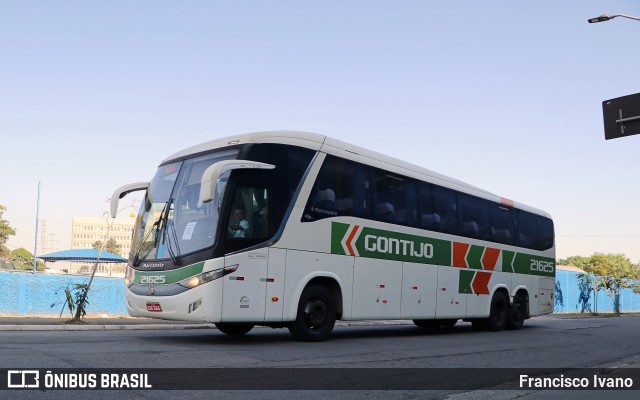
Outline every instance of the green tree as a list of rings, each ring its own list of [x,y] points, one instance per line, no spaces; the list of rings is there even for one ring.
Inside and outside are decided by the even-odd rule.
[[[24,248],[20,248],[15,250],[10,253],[10,260],[15,269],[22,270],[33,270],[33,254]],[[37,271],[44,271],[45,269],[44,265],[42,261],[38,260],[36,266]]]
[[[102,250],[115,254],[120,254],[121,249],[122,245],[118,244],[114,238],[109,238],[109,239],[106,243],[103,249],[103,243],[100,239],[92,244],[93,249],[98,250]]]
[[[627,257],[622,254],[611,254],[595,253],[587,258],[578,256],[570,257],[558,262],[575,266],[581,268],[595,277],[589,277],[584,274],[580,274],[579,279],[585,282],[589,282],[595,291],[606,290],[609,296],[614,296],[615,304],[615,312],[620,313],[620,289],[634,287],[636,284],[635,280],[640,279],[640,270],[638,265],[632,263]]]
[[[0,204],[0,258],[8,258],[10,255],[10,251],[5,245],[9,237],[16,234],[15,230],[10,226],[7,220],[3,219],[3,214],[5,210],[6,212],[6,207]]]
[[[582,269],[586,271],[590,267],[591,263],[591,257],[575,256],[571,256],[564,259],[558,260],[558,265],[569,265],[577,267]]]
[[[72,317],[72,319],[65,321],[68,323],[74,323],[79,322],[79,318],[86,316],[86,309],[89,303],[88,298],[86,292],[88,288],[88,284],[77,284],[77,282],[74,286],[75,292],[73,296],[71,293],[71,289],[68,287],[64,289],[66,300],[60,315],[61,317],[64,310],[64,306],[67,307]],[[81,316],[76,320],[74,316],[76,312]]]

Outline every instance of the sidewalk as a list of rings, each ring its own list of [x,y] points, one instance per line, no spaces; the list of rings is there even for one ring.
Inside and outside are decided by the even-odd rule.
[[[155,330],[188,329],[206,329],[215,328],[215,325],[211,323],[199,323],[128,317],[111,317],[103,318],[99,317],[83,318],[80,323],[75,323],[71,324],[65,323],[69,318],[44,317],[30,316],[0,316],[0,331],[69,331],[92,330],[146,330],[151,329]]]
[[[70,318],[43,317],[31,316],[0,315],[0,331],[49,331],[126,330],[164,330],[187,329],[216,329],[215,324],[211,323],[200,323],[154,319],[116,316],[104,318],[99,317],[83,318],[81,323],[68,324],[64,323]],[[380,320],[378,321],[337,321],[335,326],[413,325],[412,320]]]
[[[92,330],[164,330],[187,329],[216,329],[214,323],[199,323],[119,316],[102,317],[94,316],[83,318],[81,323],[73,324],[64,323],[70,318],[9,315],[0,315],[0,331],[69,331]],[[413,325],[412,320],[365,320],[363,321],[337,321],[335,326],[370,326],[393,325]],[[585,318],[602,318],[623,317],[627,315],[637,316],[638,313],[618,315],[612,314],[595,316],[586,314],[553,314],[536,318],[570,319]]]

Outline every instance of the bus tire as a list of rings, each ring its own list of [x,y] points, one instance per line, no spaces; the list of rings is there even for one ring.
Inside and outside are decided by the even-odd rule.
[[[311,285],[304,289],[299,301],[296,320],[288,326],[289,331],[297,340],[310,342],[314,342],[326,340],[330,336],[336,321],[336,306],[335,301],[331,293],[325,286],[317,285]]]
[[[244,335],[253,329],[254,325],[245,323],[215,323],[216,328],[220,331],[228,335],[240,336]]]
[[[509,301],[503,292],[499,291],[494,293],[491,304],[489,317],[486,319],[484,324],[487,330],[492,331],[498,331],[502,330],[506,327],[509,317]]]
[[[521,294],[522,293],[517,293],[514,297],[512,305],[509,310],[509,318],[507,324],[507,328],[511,330],[516,330],[521,329],[525,320],[527,316],[527,302],[526,297]]]

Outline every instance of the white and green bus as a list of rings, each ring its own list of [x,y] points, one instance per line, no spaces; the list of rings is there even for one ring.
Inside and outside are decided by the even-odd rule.
[[[555,280],[554,226],[549,214],[406,162],[320,135],[300,132],[276,131],[241,135],[216,140],[185,149],[163,160],[151,182],[132,183],[116,190],[111,200],[112,217],[117,213],[119,199],[132,191],[146,191],[136,221],[126,276],[126,304],[131,316],[215,323],[221,332],[242,336],[256,326],[287,327],[295,338],[308,342],[328,339],[337,320],[408,319],[420,327],[451,327],[461,318],[485,330],[519,329],[527,318],[553,312]]]

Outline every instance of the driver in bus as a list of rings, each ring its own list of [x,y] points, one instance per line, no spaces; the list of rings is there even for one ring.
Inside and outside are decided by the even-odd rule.
[[[248,231],[250,225],[248,220],[246,219],[244,209],[239,207],[235,209],[228,228],[228,233],[229,237],[238,238],[242,238],[247,237]]]

